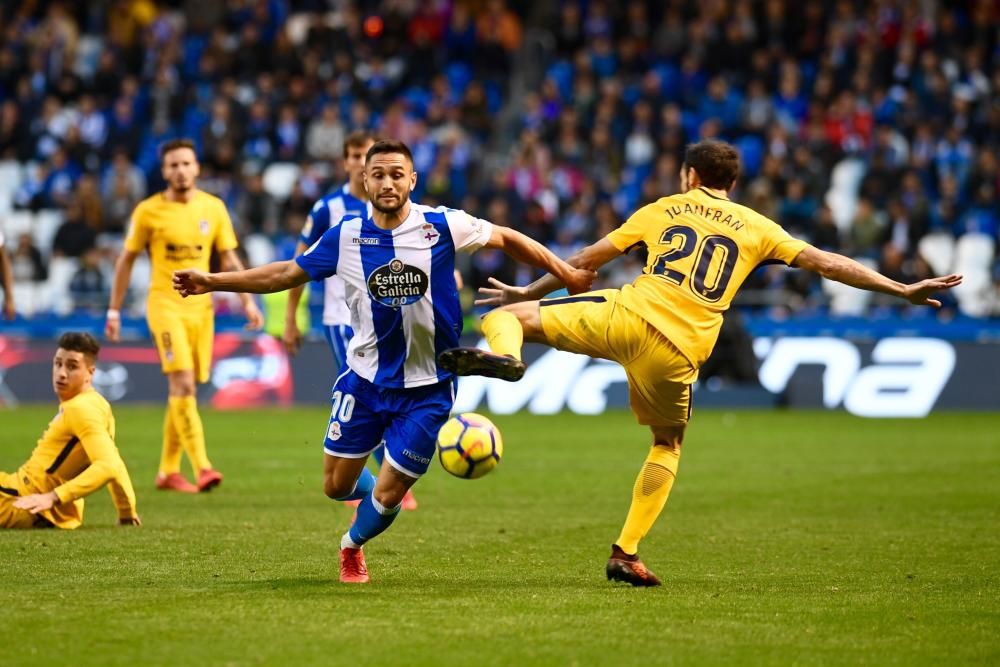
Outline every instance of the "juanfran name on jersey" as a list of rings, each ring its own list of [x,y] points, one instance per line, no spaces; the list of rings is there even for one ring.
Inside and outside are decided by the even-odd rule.
[[[345,293],[355,334],[348,349],[348,365],[362,377],[380,386],[403,388],[421,386],[448,379],[450,375],[437,367],[436,356],[445,349],[457,345],[462,325],[462,315],[454,273],[455,251],[472,252],[486,244],[492,233],[492,225],[462,211],[411,204],[411,213],[403,223],[391,231],[378,228],[369,219],[347,218],[330,229],[296,261],[314,280],[335,274],[345,282]]]

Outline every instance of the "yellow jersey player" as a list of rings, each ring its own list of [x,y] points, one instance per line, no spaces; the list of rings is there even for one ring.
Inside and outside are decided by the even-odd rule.
[[[48,426],[28,460],[14,473],[0,472],[0,528],[56,527],[73,530],[82,524],[84,509],[84,497],[107,485],[117,510],[120,525],[140,525],[135,496],[129,474],[115,444],[115,421],[109,404],[91,385],[100,344],[87,333],[65,333],[59,340],[52,371],[53,388],[60,401],[59,410]]]
[[[441,353],[439,365],[460,375],[477,374],[517,381],[525,371],[519,356],[523,340],[621,363],[627,374],[631,407],[640,424],[650,426],[652,447],[634,485],[631,506],[606,568],[607,578],[642,586],[657,586],[661,582],[637,557],[638,546],[664,507],[676,475],[685,428],[691,413],[691,386],[714,347],[724,314],[745,278],[761,264],[777,262],[803,268],[854,287],[898,296],[918,305],[941,306],[930,294],[959,285],[962,277],[955,275],[905,285],[890,279],[846,257],[820,250],[792,237],[770,219],[727,198],[740,170],[737,150],[724,142],[708,140],[688,146],[681,175],[682,194],[665,197],[636,211],[622,226],[568,260],[575,267],[595,270],[635,245],[646,244],[650,255],[643,273],[631,285],[563,298],[536,300],[560,286],[554,277],[546,276],[526,287],[512,287],[490,278],[493,287],[480,289],[487,296],[476,303],[504,306],[485,315],[482,328],[494,355],[472,348],[455,348]]]
[[[152,273],[146,311],[148,325],[160,355],[162,369],[168,380],[168,402],[163,431],[163,446],[156,488],[191,493],[207,491],[221,483],[223,475],[214,469],[206,453],[204,432],[196,401],[196,383],[206,383],[210,376],[214,330],[213,303],[208,295],[184,300],[172,289],[172,275],[175,270],[189,268],[208,271],[212,252],[218,253],[222,270],[241,270],[243,266],[235,251],[238,245],[229,216],[222,200],[198,189],[196,185],[199,169],[193,142],[185,138],[167,141],[160,150],[162,175],[167,185],[166,189],[140,202],[133,213],[124,249],[116,264],[105,331],[109,341],[118,341],[120,334],[120,312],[135,260],[144,250],[149,252]],[[249,294],[241,297],[250,328],[259,329],[263,324],[263,317]],[[181,450],[187,453],[195,475],[196,485],[189,482],[180,472]]]

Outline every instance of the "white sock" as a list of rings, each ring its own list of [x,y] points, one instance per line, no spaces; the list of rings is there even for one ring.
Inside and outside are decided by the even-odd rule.
[[[361,549],[362,547],[351,540],[349,532],[348,532],[343,535],[341,542],[341,549]]]

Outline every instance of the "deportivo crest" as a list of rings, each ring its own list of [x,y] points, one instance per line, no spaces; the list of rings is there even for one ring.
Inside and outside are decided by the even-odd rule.
[[[421,226],[421,238],[432,245],[436,242],[440,235],[436,228],[432,224],[426,223]]]
[[[370,295],[381,304],[392,307],[398,307],[414,303],[424,296],[429,287],[429,276],[419,268],[406,264],[398,258],[394,258],[388,263],[377,268],[369,275],[367,283]]]
[[[333,421],[330,425],[328,432],[328,439],[336,441],[342,437],[342,432],[340,423],[337,421]]]
[[[208,235],[210,227],[208,221],[203,219],[199,223],[199,229],[203,235]]]

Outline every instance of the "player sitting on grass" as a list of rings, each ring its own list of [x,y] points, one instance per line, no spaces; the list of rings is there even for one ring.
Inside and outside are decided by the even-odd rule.
[[[135,496],[129,474],[115,444],[115,421],[109,404],[91,385],[100,344],[87,333],[66,333],[61,336],[53,362],[52,380],[54,390],[60,401],[59,410],[46,429],[29,459],[14,473],[0,472],[0,528],[56,527],[73,530],[82,524],[84,510],[84,497],[107,485],[123,525],[140,525]]]
[[[331,228],[300,257],[244,271],[210,274],[195,270],[181,270],[174,273],[174,287],[185,296],[215,291],[276,292],[336,274],[344,280],[354,334],[347,351],[347,370],[336,379],[324,445],[324,489],[327,496],[337,500],[360,499],[355,522],[341,540],[341,582],[367,582],[369,578],[361,547],[388,528],[395,519],[406,491],[426,472],[434,454],[437,432],[449,417],[454,399],[454,377],[437,365],[437,355],[458,343],[462,325],[462,314],[454,275],[456,251],[472,252],[483,247],[501,249],[515,259],[552,272],[574,293],[588,289],[595,272],[570,267],[539,243],[515,231],[475,218],[463,211],[423,206],[409,201],[417,178],[409,148],[401,142],[379,141],[367,152],[364,183],[374,208],[372,219],[350,218]],[[377,478],[364,467],[369,454],[384,441],[385,457]]]
[[[638,545],[663,509],[675,478],[685,429],[691,412],[691,386],[715,344],[724,314],[745,278],[763,263],[780,263],[803,268],[854,287],[894,295],[917,305],[941,306],[930,294],[957,286],[962,277],[953,275],[906,285],[890,279],[846,257],[820,250],[792,237],[771,220],[727,198],[740,170],[737,149],[723,142],[707,140],[688,146],[681,174],[682,194],[665,197],[636,211],[624,225],[568,260],[577,267],[594,270],[641,243],[650,250],[644,273],[628,286],[562,298],[537,300],[559,288],[559,279],[548,275],[526,287],[512,287],[490,278],[495,289],[480,289],[488,297],[476,303],[504,306],[485,315],[482,329],[494,355],[471,347],[445,351],[438,359],[441,366],[458,375],[478,374],[509,380],[519,380],[525,369],[520,357],[523,340],[542,343],[558,349],[619,362],[626,368],[631,407],[640,424],[651,427],[652,447],[634,485],[631,506],[606,568],[607,577],[640,586],[656,586],[661,582],[637,557]]]

